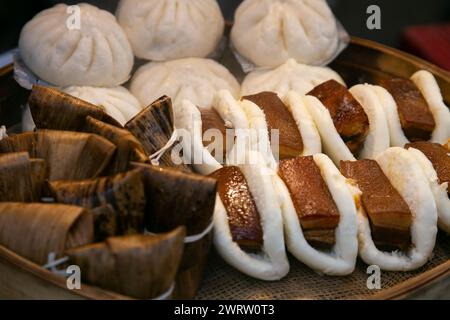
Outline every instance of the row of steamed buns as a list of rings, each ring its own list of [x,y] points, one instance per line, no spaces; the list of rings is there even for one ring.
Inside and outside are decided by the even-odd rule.
[[[241,94],[241,86],[235,78],[225,67],[214,61],[206,58],[215,50],[223,37],[225,22],[216,0],[120,0],[115,16],[94,6],[82,3],[78,5],[79,12],[63,3],[40,13],[24,26],[19,41],[20,55],[26,65],[37,77],[50,85],[62,88],[65,92],[102,107],[112,116],[123,124],[147,105],[162,95],[169,95],[176,103],[186,99],[202,107],[210,107],[216,90],[227,89],[238,98]],[[319,83],[339,76],[326,68],[304,66],[303,64],[317,64],[330,59],[336,51],[339,39],[336,20],[324,0],[265,0],[261,1],[245,0],[237,10],[231,36],[232,43],[239,53],[257,66],[269,67],[274,70],[256,71],[248,75],[242,86],[242,94],[257,92],[267,82],[271,83],[267,89],[292,89],[303,88],[300,93],[304,93]],[[122,85],[129,80],[134,67],[135,57],[152,61],[137,70],[130,82],[130,92]]]

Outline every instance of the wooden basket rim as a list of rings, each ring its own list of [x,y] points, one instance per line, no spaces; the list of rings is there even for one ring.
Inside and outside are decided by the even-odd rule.
[[[65,279],[20,256],[14,252],[0,245],[0,261],[3,260],[28,273],[61,289],[68,290]],[[132,298],[96,287],[84,284],[82,284],[82,288],[79,290],[71,290],[71,293],[81,298],[95,300],[95,299],[102,300],[111,299],[130,300]]]
[[[369,299],[379,300],[404,298],[413,293],[417,290],[447,278],[450,277],[450,259],[434,268],[385,290],[373,295]],[[450,84],[450,73],[431,63],[412,55],[397,49],[386,46],[373,41],[356,37],[351,37],[351,44],[367,48],[387,54],[408,62],[420,69],[426,68],[434,74],[440,77]],[[0,245],[0,261],[4,260],[24,271],[29,273],[42,280],[50,283],[64,290],[68,290],[64,279],[21,257],[15,253]],[[131,298],[99,288],[83,284],[82,289],[73,291],[74,294],[82,298],[93,299],[131,299]],[[13,71],[13,63],[0,68],[0,76],[4,76]]]
[[[434,64],[423,59],[398,49],[381,44],[374,41],[353,36],[352,35],[350,43],[359,46],[376,50],[395,57],[408,62],[415,66],[419,69],[427,69],[435,75],[442,77],[445,81],[450,82],[450,72],[443,69]]]

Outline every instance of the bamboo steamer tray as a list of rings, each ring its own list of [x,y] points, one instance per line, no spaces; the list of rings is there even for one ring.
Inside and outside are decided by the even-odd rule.
[[[354,274],[344,277],[333,277],[319,275],[290,256],[291,271],[283,280],[275,282],[265,282],[253,279],[240,273],[228,265],[213,252],[208,260],[204,277],[196,299],[397,299],[415,297],[423,298],[425,290],[429,297],[450,297],[450,236],[439,232],[433,257],[424,267],[412,272],[381,272],[381,290],[368,290],[366,284],[368,276],[366,271],[367,266],[359,260]],[[364,39],[352,38],[350,45],[333,63],[332,67],[342,76],[349,86],[359,83],[377,83],[380,79],[392,76],[409,77],[416,71],[424,68],[434,74],[442,91],[446,104],[450,106],[450,73],[420,59],[397,50]],[[66,280],[57,276],[26,260],[4,247],[0,246],[0,298],[13,299],[129,299],[128,297],[84,284],[81,290],[67,290]],[[26,102],[28,92],[17,85],[13,78],[13,67],[9,65],[0,70],[0,125],[6,125],[11,132],[20,132],[21,108]],[[225,52],[222,62],[231,68],[237,68],[237,64],[231,52]],[[237,77],[242,78],[241,72]]]

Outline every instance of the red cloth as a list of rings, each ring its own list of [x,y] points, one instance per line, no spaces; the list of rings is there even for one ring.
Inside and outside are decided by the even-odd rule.
[[[425,59],[441,67],[450,71],[450,22],[449,24],[424,26],[415,26],[406,29],[403,35],[402,42],[402,49]]]

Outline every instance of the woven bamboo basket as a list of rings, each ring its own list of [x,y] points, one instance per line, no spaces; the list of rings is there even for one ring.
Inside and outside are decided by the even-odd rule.
[[[419,296],[424,290],[431,291],[436,287],[450,288],[450,235],[439,233],[433,257],[424,267],[412,272],[382,272],[382,290],[369,290],[366,285],[367,277],[367,266],[359,260],[354,274],[346,277],[332,277],[319,275],[291,257],[291,272],[283,280],[269,283],[252,279],[231,268],[213,252],[206,265],[205,271],[196,299],[396,299]],[[378,83],[380,79],[390,76],[408,77],[420,69],[426,69],[433,73],[439,84],[447,105],[450,105],[450,73],[420,59],[397,50],[363,39],[353,38],[349,46],[331,65],[344,79],[349,86],[359,83]],[[83,285],[81,290],[68,291],[66,281],[23,258],[6,248],[0,246],[0,298],[21,299],[128,299],[128,297],[87,285]],[[11,65],[0,70],[0,118],[2,123],[15,133],[20,131],[21,106],[25,104],[28,92],[17,85],[13,78],[13,69]],[[231,52],[225,52],[222,63],[233,69],[238,66]],[[238,79],[243,74],[237,74]]]

